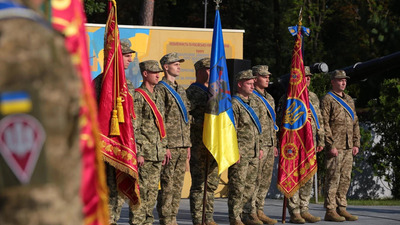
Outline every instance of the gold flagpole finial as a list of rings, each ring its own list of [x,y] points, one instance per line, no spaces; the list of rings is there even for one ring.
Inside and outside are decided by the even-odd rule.
[[[299,13],[299,24],[301,27],[302,23],[302,8],[301,6]]]
[[[222,3],[222,0],[214,0],[214,1],[216,4],[216,10],[219,10],[219,4]]]

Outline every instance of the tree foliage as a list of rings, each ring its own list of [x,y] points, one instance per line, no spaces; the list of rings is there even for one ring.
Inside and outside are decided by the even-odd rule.
[[[400,147],[400,113],[400,79],[388,79],[383,82],[379,98],[371,100],[369,103],[372,109],[372,127],[379,139],[376,144],[371,150],[373,154],[369,159],[370,163],[374,166],[374,170],[378,176],[383,177],[390,185],[392,192],[392,194],[395,198],[400,199],[400,153],[399,155]]]

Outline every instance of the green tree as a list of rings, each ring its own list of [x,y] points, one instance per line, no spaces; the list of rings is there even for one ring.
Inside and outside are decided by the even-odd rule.
[[[376,175],[385,179],[389,184],[394,198],[400,199],[400,153],[399,155],[400,147],[399,145],[400,141],[400,98],[399,100],[400,92],[400,79],[388,79],[383,82],[379,98],[370,101],[369,103],[372,110],[372,122],[371,124],[374,132],[380,139],[371,150],[373,154],[369,157],[369,161],[373,166]]]

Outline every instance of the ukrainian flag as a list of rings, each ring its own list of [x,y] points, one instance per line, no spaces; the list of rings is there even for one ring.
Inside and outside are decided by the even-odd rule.
[[[211,95],[207,104],[207,110],[205,114],[203,134],[203,142],[207,148],[214,157],[218,164],[220,174],[239,160],[239,153],[237,139],[231,101],[231,95],[229,85],[224,46],[219,10],[217,10],[214,25],[212,45],[211,56],[210,71],[209,92]]]
[[[32,109],[32,103],[28,93],[23,91],[18,91],[14,92],[4,92],[0,94],[0,114],[5,115],[17,113],[27,113],[31,111]]]

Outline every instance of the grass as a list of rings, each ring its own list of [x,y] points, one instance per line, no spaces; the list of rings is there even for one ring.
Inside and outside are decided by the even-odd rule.
[[[390,199],[373,199],[369,200],[348,200],[348,205],[362,205],[369,206],[367,205],[380,206],[378,205],[387,206],[400,206],[400,200]]]
[[[362,199],[358,200],[352,199],[348,199],[348,205],[355,205],[374,206],[400,206],[400,200],[391,199],[387,198],[388,199]],[[318,204],[323,204],[324,200],[324,198],[320,197],[318,199]],[[315,199],[313,196],[310,200],[310,203],[315,203]]]

